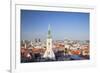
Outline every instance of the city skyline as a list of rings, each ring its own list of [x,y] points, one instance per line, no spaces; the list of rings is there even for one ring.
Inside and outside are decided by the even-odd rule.
[[[58,11],[60,12],[52,11],[47,11],[31,10],[21,10],[21,39],[24,40],[32,40],[36,38],[45,39],[47,38],[48,26],[50,23],[51,27],[51,32],[53,33],[51,33],[54,40],[72,39],[73,40],[89,40],[89,13],[71,12],[62,12]]]

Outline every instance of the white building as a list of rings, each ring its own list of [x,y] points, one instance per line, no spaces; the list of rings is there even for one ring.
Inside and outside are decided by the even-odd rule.
[[[46,50],[43,56],[45,58],[55,59],[55,55],[52,49],[52,38],[51,34],[50,25],[49,25],[47,38],[46,43],[46,47],[47,45]]]
[[[68,44],[68,40],[65,40],[64,43],[65,48],[70,49],[70,45]]]

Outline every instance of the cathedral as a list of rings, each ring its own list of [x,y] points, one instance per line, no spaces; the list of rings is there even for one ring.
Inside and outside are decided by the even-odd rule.
[[[44,58],[55,59],[55,55],[52,49],[52,38],[50,25],[49,24],[47,37],[46,44],[46,50],[43,56]]]

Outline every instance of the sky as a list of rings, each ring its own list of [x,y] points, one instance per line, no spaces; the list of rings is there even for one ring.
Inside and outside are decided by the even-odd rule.
[[[58,11],[60,12],[52,11],[47,11],[31,10],[21,10],[21,39],[24,40],[31,40],[40,38],[41,39],[45,40],[47,37],[49,23],[51,25],[51,29],[52,37],[54,40],[62,40],[66,39],[75,40],[89,40],[89,15],[90,17],[89,13],[75,12],[64,12]]]

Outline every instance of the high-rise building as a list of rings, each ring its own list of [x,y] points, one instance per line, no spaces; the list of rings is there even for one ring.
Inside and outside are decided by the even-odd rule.
[[[43,56],[44,58],[55,59],[55,55],[52,49],[52,37],[51,33],[50,24],[48,28],[48,33],[46,43],[46,50]]]

